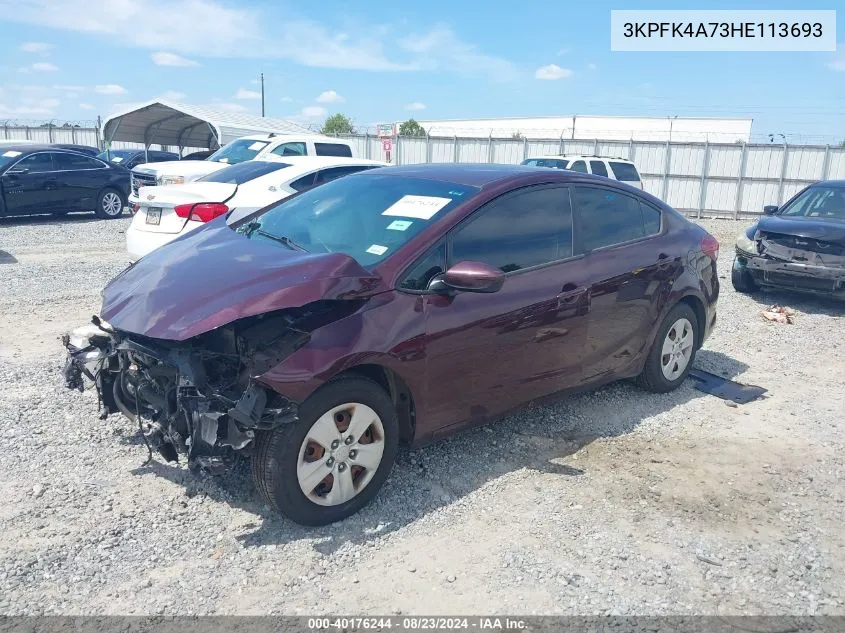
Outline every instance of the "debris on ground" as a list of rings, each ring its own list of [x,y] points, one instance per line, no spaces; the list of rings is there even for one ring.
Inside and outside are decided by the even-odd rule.
[[[793,324],[795,312],[793,309],[787,307],[776,305],[772,305],[764,311],[762,313],[763,318],[769,321],[785,324]]]

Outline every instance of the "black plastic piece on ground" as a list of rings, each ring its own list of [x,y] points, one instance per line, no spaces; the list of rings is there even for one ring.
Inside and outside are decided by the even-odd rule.
[[[754,400],[766,393],[767,389],[758,386],[741,384],[703,370],[692,368],[688,375],[696,380],[695,388],[701,391],[738,404],[745,404]]]

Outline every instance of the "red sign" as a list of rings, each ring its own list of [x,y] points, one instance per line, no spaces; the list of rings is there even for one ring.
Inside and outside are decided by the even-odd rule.
[[[392,139],[384,139],[383,142],[383,147],[384,151],[389,152],[391,151],[392,147]]]

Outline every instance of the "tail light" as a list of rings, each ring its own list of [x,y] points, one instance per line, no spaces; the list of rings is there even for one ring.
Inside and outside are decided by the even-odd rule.
[[[708,233],[701,239],[700,250],[714,261],[718,259],[720,245],[717,239]]]
[[[195,203],[176,206],[174,210],[177,216],[183,218],[187,218],[194,221],[205,223],[209,222],[218,217],[225,214],[229,211],[228,207],[222,203]]]

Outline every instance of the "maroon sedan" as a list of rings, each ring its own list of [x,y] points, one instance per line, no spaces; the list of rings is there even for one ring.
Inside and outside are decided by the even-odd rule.
[[[667,392],[681,384],[716,318],[718,241],[658,199],[621,183],[584,174],[519,166],[450,164],[391,167],[348,176],[284,200],[229,226],[224,217],[147,255],[105,287],[101,317],[64,339],[70,355],[65,371],[68,387],[81,388],[83,374],[96,381],[105,412],[121,412],[143,428],[146,440],[170,461],[186,453],[191,464],[215,461],[232,452],[251,455],[255,483],[269,504],[297,522],[315,525],[343,519],[368,503],[386,480],[401,441],[418,445],[550,395],[632,377],[648,391]]]

